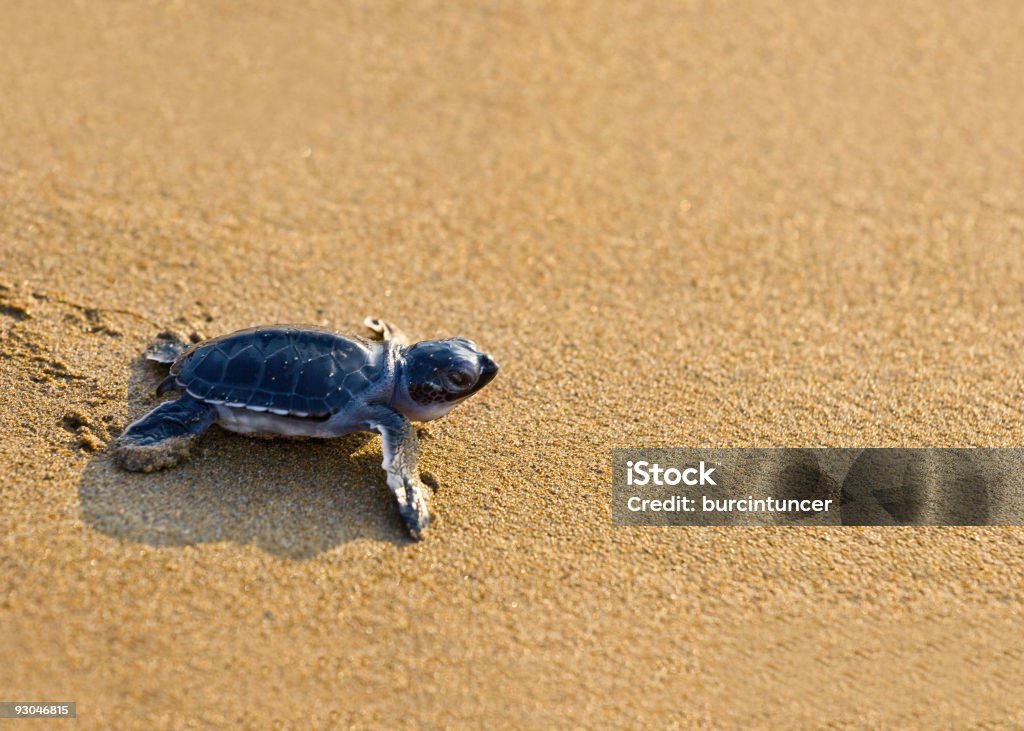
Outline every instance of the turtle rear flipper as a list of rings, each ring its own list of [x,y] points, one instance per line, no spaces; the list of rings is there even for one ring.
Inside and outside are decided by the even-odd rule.
[[[164,402],[137,421],[129,425],[113,444],[113,456],[118,465],[130,471],[150,472],[175,465],[187,456],[195,438],[202,434],[217,418],[217,409],[186,394],[177,400]]]
[[[155,340],[147,346],[144,355],[146,359],[159,363],[172,364],[190,345],[171,332],[166,331],[159,334]]]

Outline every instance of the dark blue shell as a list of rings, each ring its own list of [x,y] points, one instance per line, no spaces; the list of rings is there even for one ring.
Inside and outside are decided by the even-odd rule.
[[[303,326],[269,326],[240,331],[201,343],[185,351],[172,366],[171,373],[178,387],[205,401],[314,418],[326,418],[342,409],[353,397],[379,378],[383,368],[365,343],[326,330]]]

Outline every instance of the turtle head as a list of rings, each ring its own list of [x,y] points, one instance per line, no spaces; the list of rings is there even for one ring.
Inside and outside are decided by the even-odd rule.
[[[393,406],[407,417],[417,421],[426,421],[444,416],[457,404],[480,390],[496,376],[499,366],[471,341],[463,337],[443,340],[424,341],[404,349],[399,380],[396,388]]]

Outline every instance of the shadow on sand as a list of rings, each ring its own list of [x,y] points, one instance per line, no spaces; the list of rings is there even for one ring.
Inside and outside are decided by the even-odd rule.
[[[296,560],[307,559],[350,540],[369,539],[403,545],[411,543],[383,478],[379,443],[371,434],[355,434],[332,440],[257,439],[229,433],[214,426],[198,440],[189,459],[171,469],[147,474],[125,472],[116,466],[107,452],[100,453],[85,467],[78,487],[82,521],[106,535],[155,546],[181,546],[224,541],[255,545],[272,554]],[[130,422],[160,403],[154,392],[167,369],[140,357],[132,363],[128,387]]]
[[[976,526],[1000,524],[994,513],[999,502],[1012,504],[1016,501],[1005,497],[1007,479],[995,454],[972,449],[865,449],[852,465],[842,485],[841,515],[843,525],[919,525]]]

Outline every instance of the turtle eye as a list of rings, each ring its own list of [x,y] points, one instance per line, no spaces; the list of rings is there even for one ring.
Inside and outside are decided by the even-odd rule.
[[[453,385],[459,388],[463,388],[471,384],[472,378],[469,374],[463,371],[453,371],[448,374],[448,379],[451,383]]]

